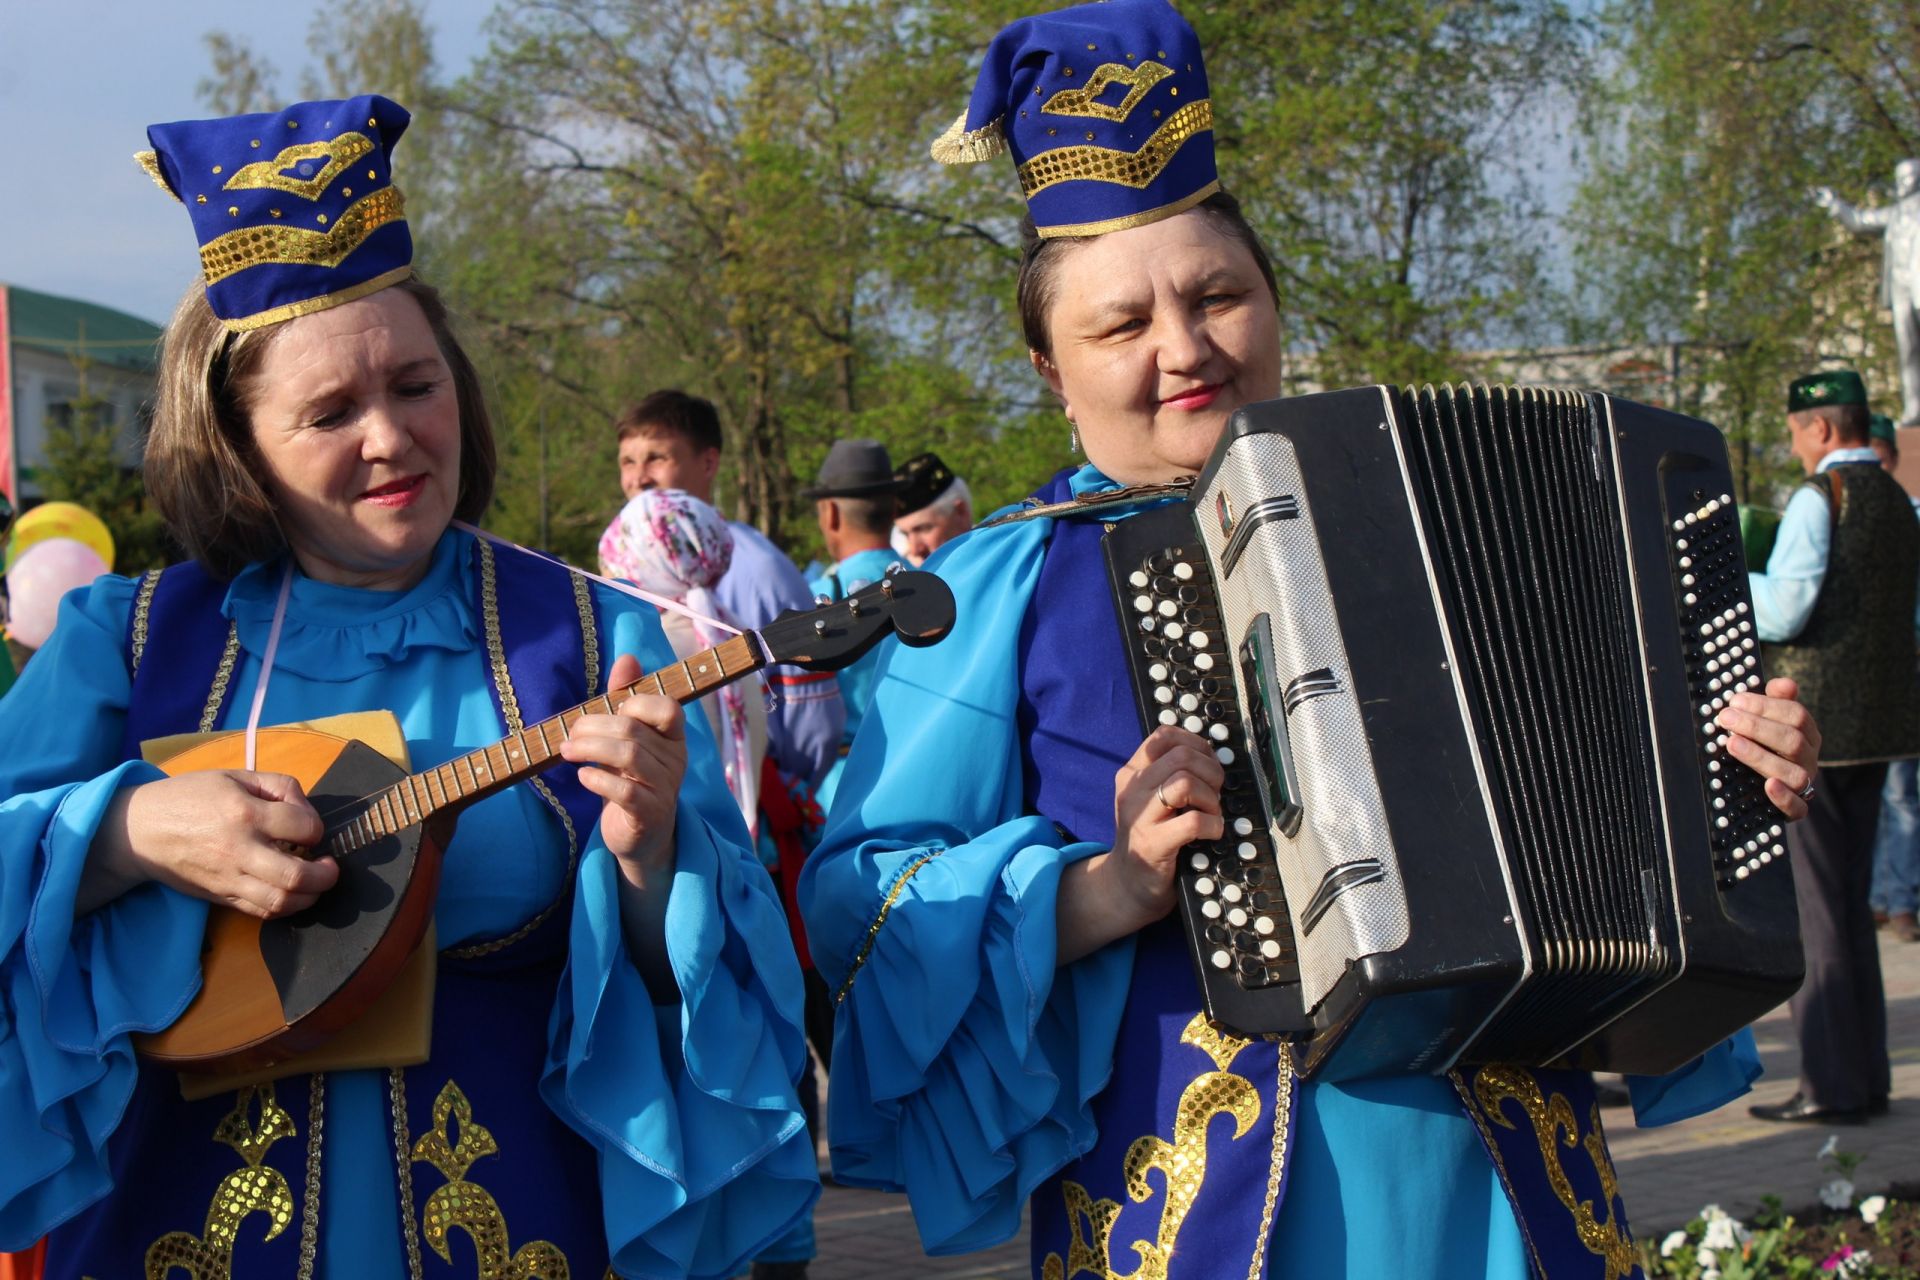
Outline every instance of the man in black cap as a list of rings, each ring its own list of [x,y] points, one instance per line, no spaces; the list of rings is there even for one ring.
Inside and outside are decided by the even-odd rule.
[[[1870,896],[1875,834],[1888,761],[1920,752],[1920,692],[1914,673],[1916,603],[1920,598],[1920,525],[1903,489],[1882,467],[1870,445],[1866,392],[1857,372],[1838,370],[1799,379],[1790,386],[1787,409],[1792,451],[1809,477],[1787,502],[1766,572],[1750,574],[1755,629],[1768,676],[1792,678],[1820,729],[1819,770],[1802,791],[1810,812],[1784,834],[1798,897],[1807,978],[1791,1004],[1801,1055],[1800,1090],[1784,1103],[1753,1106],[1752,1115],[1769,1120],[1853,1125],[1887,1109],[1890,1091],[1885,1004]]]
[[[974,521],[970,492],[964,480],[956,476],[935,453],[927,452],[906,460],[895,473],[899,486],[893,540],[894,549],[904,553],[911,564],[918,566],[946,542],[972,529]]]
[[[830,568],[810,584],[816,595],[837,600],[882,577],[897,559],[889,543],[898,484],[886,447],[873,439],[843,439],[832,444],[814,485],[801,491],[801,498],[813,500]],[[846,714],[845,744],[850,744],[872,695],[879,650],[874,650],[838,673]],[[829,809],[845,757],[845,749],[817,793],[821,806]]]

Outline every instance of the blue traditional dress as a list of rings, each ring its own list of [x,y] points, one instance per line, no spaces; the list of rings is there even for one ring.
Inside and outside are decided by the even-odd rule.
[[[884,577],[888,568],[900,558],[888,548],[869,548],[850,555],[809,584],[816,595],[839,600]],[[845,709],[844,744],[851,744],[871,698],[880,655],[875,651],[866,654],[839,672],[837,677]],[[815,793],[823,809],[829,808],[843,772],[846,750],[844,746]]]
[[[958,623],[944,643],[921,650],[889,645],[825,835],[802,880],[801,897],[816,961],[839,1001],[829,1125],[836,1177],[857,1185],[906,1190],[928,1251],[947,1254],[986,1247],[1015,1235],[1030,1197],[1036,1277],[1434,1277],[1622,1277],[1638,1271],[1587,1075],[1506,1068],[1327,1084],[1297,1078],[1283,1046],[1228,1037],[1206,1022],[1177,922],[1168,920],[1065,966],[1056,965],[1056,892],[1063,867],[1112,845],[1114,773],[1142,740],[1099,545],[1104,523],[1136,513],[1138,504],[1079,519],[1041,518],[983,528],[948,544],[929,563],[955,593]],[[1672,1076],[1632,1082],[1640,1123],[1669,1123],[1744,1093],[1759,1067],[1747,1033]],[[1046,503],[1117,488],[1089,465],[1035,495]]]
[[[23,1247],[52,1230],[48,1274],[117,1277],[185,1268],[196,1276],[405,1277],[411,1275],[725,1276],[795,1222],[818,1195],[813,1156],[791,1086],[803,1060],[799,981],[780,908],[725,788],[704,717],[688,716],[689,764],[681,792],[665,935],[680,1002],[656,1005],[624,947],[614,861],[597,832],[598,806],[563,766],[482,802],[463,817],[447,852],[434,915],[440,958],[430,1061],[404,1069],[297,1076],[190,1104],[172,1076],[135,1058],[129,1033],[166,1027],[197,991],[205,904],[151,882],[76,920],[73,907],[93,833],[115,792],[161,776],[131,754],[168,700],[218,728],[244,727],[285,565],[252,566],[224,589],[186,565],[153,582],[108,578],[66,599],[53,637],[0,709],[0,1076],[0,1249]],[[475,749],[599,690],[614,655],[633,652],[649,670],[674,661],[653,609],[453,530],[440,539],[425,579],[403,593],[341,588],[296,575],[261,722],[272,724],[377,708],[397,716],[417,770]]]

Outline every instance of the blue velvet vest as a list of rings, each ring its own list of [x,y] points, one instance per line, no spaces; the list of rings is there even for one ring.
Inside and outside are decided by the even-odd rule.
[[[1112,1079],[1093,1104],[1099,1137],[1094,1148],[1036,1189],[1031,1206],[1033,1269],[1039,1280],[1117,1280],[1121,1275],[1189,1280],[1240,1280],[1264,1274],[1271,1233],[1286,1188],[1292,1117],[1303,1089],[1287,1052],[1276,1043],[1228,1037],[1207,1023],[1178,918],[1169,917],[1139,934]],[[1142,739],[1101,543],[1107,516],[1056,521],[1018,644],[1022,694],[1018,711],[1027,804],[1075,839],[1110,844],[1114,836],[1113,777]],[[1501,1177],[1540,1280],[1619,1280],[1640,1275],[1587,1073],[1499,1067],[1462,1067],[1452,1080]],[[1044,504],[1072,498],[1065,471],[1033,496]]]
[[[428,1276],[603,1274],[608,1262],[595,1151],[551,1112],[538,1095],[554,998],[565,966],[573,877],[567,876],[561,895],[514,934],[439,954],[429,1061],[388,1073],[389,1179],[405,1234],[391,1242],[396,1270]],[[146,1067],[109,1148],[115,1191],[51,1235],[47,1275],[54,1278],[190,1275],[196,1279],[302,1275],[303,1241],[315,1241],[328,1206],[320,1174],[325,1138],[325,1075],[297,1075],[194,1102],[184,1102],[172,1072]],[[558,568],[515,554],[496,559],[483,543],[474,552],[475,599],[483,602],[489,648],[505,658],[492,683],[503,729],[545,718],[589,697],[599,647],[592,598]],[[233,639],[220,609],[226,588],[193,565],[180,565],[143,582],[130,623],[129,653],[138,653],[126,733],[129,757],[148,738],[199,729],[206,711],[219,720]],[[575,858],[598,819],[600,804],[565,764],[541,775],[556,837],[543,856]]]

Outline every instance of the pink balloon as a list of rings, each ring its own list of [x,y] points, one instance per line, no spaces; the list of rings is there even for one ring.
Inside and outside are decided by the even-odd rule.
[[[80,541],[56,537],[34,544],[20,554],[6,575],[9,603],[8,636],[30,649],[42,648],[53,630],[61,597],[73,588],[86,586],[109,569],[98,553]]]

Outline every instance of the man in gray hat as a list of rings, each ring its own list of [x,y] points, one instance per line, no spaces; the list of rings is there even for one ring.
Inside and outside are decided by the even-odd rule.
[[[889,543],[898,484],[886,447],[873,439],[843,439],[832,444],[814,485],[801,491],[802,499],[812,499],[831,568],[810,584],[816,595],[838,600],[883,577],[897,558]],[[879,653],[877,648],[838,673],[846,714],[845,744],[849,746],[872,696]],[[822,809],[830,809],[846,755],[844,747],[817,794]]]

